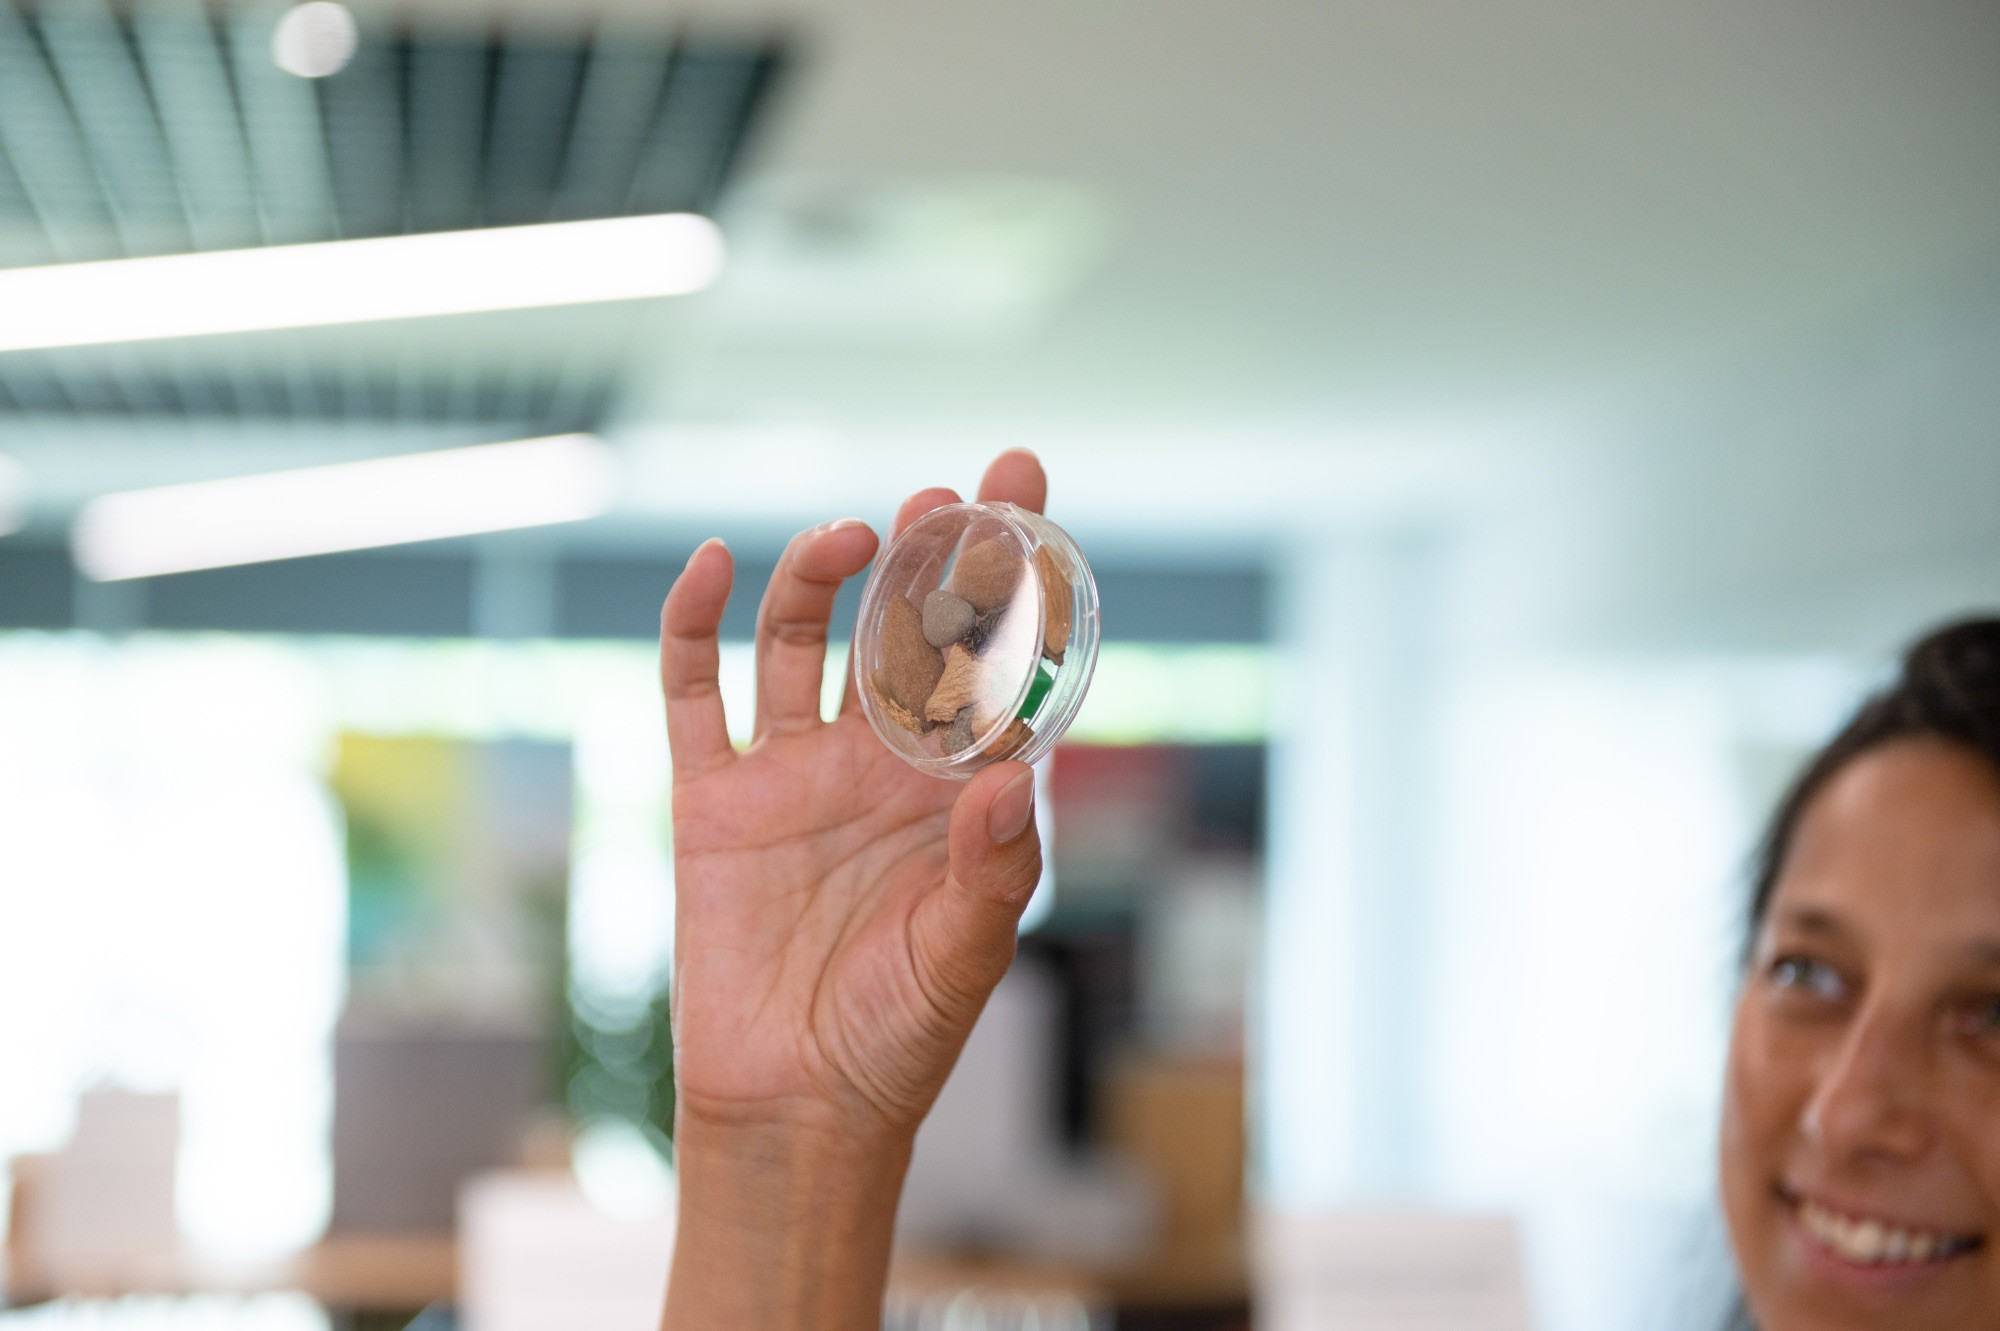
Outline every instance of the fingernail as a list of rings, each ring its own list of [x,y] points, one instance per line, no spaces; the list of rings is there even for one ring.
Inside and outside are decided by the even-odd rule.
[[[695,551],[691,553],[687,562],[687,566],[691,566],[701,553],[712,546],[727,550],[726,543],[719,537],[712,537],[699,544]]]
[[[989,807],[988,824],[989,835],[996,844],[1009,843],[1023,833],[1032,817],[1034,798],[1034,774],[1030,771],[1019,775],[996,796]]]

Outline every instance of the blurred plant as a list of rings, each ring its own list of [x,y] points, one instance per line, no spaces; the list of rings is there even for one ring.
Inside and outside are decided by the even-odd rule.
[[[568,1107],[579,1123],[605,1117],[621,1119],[641,1129],[664,1157],[670,1159],[675,1098],[668,992],[663,987],[642,1005],[611,1007],[595,1001],[571,987],[566,1061]]]

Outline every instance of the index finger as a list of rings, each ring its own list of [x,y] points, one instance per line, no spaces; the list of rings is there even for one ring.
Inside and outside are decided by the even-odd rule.
[[[962,502],[956,491],[943,487],[933,487],[914,494],[907,498],[899,508],[891,524],[890,537],[891,542],[920,517],[938,508]]]
[[[720,540],[709,540],[693,553],[662,607],[661,675],[675,779],[679,782],[733,757],[719,684],[719,627],[733,581],[733,558]]]

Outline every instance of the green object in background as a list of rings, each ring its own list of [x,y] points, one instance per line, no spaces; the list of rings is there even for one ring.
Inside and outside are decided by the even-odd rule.
[[[668,992],[662,988],[646,1005],[609,1012],[571,990],[571,1019],[566,1044],[568,1080],[566,1102],[579,1123],[603,1116],[625,1119],[646,1134],[664,1158],[670,1159],[675,1107],[672,1031]]]
[[[1045,664],[1038,663],[1035,677],[1031,683],[1027,695],[1021,708],[1017,714],[1018,718],[1025,720],[1033,715],[1053,686],[1054,676]]]

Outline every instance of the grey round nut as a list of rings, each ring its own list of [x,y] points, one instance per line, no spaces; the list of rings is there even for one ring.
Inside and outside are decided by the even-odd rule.
[[[973,741],[972,714],[973,708],[969,705],[961,709],[943,736],[941,742],[942,751],[948,755],[960,752],[970,747]]]
[[[922,614],[922,630],[927,643],[941,649],[964,638],[974,625],[977,613],[971,603],[947,589],[940,588],[932,591],[925,597]]]

